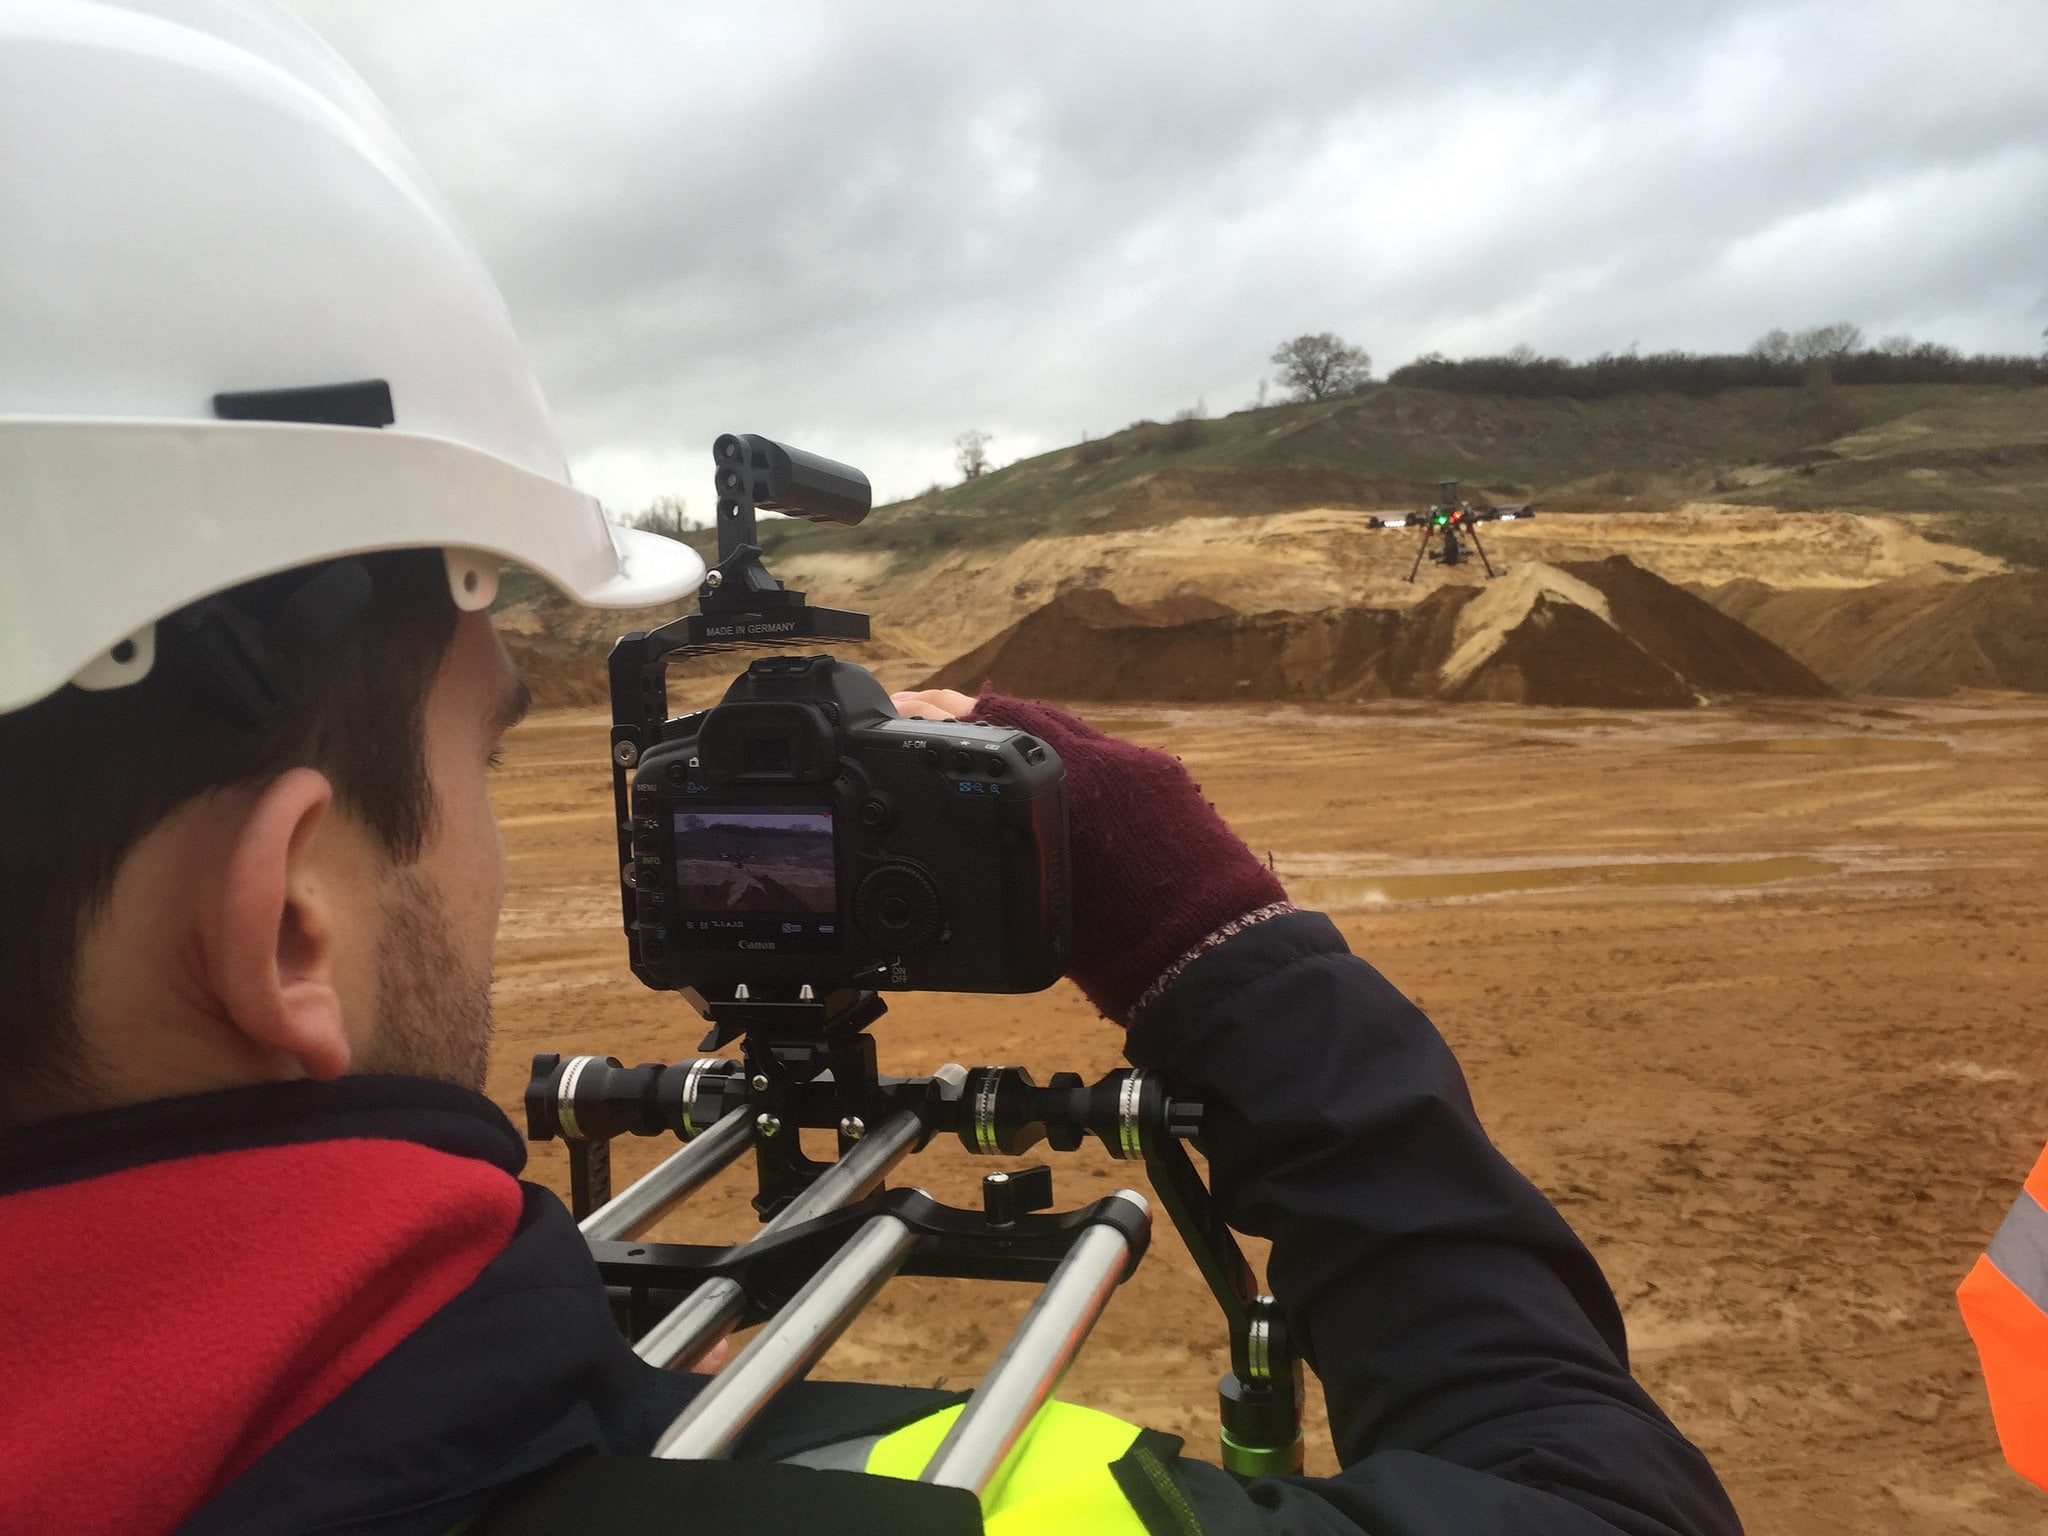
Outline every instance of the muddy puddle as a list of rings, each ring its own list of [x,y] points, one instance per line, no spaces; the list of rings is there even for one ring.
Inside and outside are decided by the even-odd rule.
[[[1532,711],[1525,714],[1511,715],[1504,714],[1479,717],[1475,723],[1506,726],[1532,730],[1571,730],[1640,727],[1644,721],[1619,711],[1604,715],[1570,715],[1551,717]]]
[[[1315,874],[1285,879],[1291,899],[1304,906],[1325,911],[1397,902],[1588,887],[1741,887],[1838,874],[1841,864],[1804,855],[1717,861],[1685,860],[1622,862],[1546,867],[1380,874]]]
[[[1949,756],[1952,749],[1945,741],[1881,736],[1830,736],[1826,737],[1778,737],[1696,743],[1678,749],[1687,752],[1713,754],[1783,754],[1899,759],[1922,759]]]
[[[2035,729],[2048,725],[2048,716],[2029,715],[1951,720],[1934,720],[1919,722],[1909,727],[1916,731],[1937,734],[1960,732],[2001,731]]]

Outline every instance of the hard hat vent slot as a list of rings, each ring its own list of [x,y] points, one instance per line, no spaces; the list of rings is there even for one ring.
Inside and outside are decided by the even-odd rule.
[[[247,420],[380,428],[396,422],[390,386],[385,379],[370,379],[333,384],[215,394],[212,403],[215,417],[225,420]]]

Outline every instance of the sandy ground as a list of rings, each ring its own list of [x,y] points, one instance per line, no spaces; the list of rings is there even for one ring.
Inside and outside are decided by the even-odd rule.
[[[2047,1138],[2048,810],[2039,764],[2048,744],[2048,700],[1981,694],[1943,702],[1734,706],[1670,716],[1409,704],[1317,709],[1117,708],[1100,723],[1182,755],[1224,812],[1304,900],[1329,904],[1354,945],[1425,1006],[1461,1054],[1491,1133],[1566,1212],[1605,1264],[1627,1310],[1639,1373],[1714,1459],[1758,1536],[2016,1536],[2048,1529],[2048,1500],[2003,1469],[1952,1293]],[[662,1061],[693,1055],[702,1025],[676,999],[642,990],[622,966],[601,719],[552,715],[515,731],[497,787],[513,869],[497,995],[501,1031],[492,1090],[515,1113],[529,1052],[544,1048]],[[1065,1392],[1212,1446],[1222,1332],[1184,1254],[1168,1233],[1115,1302]],[[877,1028],[885,1070],[925,1071],[945,1059],[1097,1072],[1117,1064],[1117,1035],[1064,986],[1036,998],[904,997]],[[898,1280],[827,1361],[825,1374],[966,1385],[993,1356],[1028,1296],[985,1284]],[[752,1226],[736,1174],[672,1219],[665,1236],[736,1238]],[[963,1200],[992,1162],[936,1147],[898,1176]],[[1132,1169],[1090,1152],[1057,1158],[1063,1206],[1132,1180]],[[647,1166],[664,1147],[650,1141],[616,1148],[623,1173]],[[535,1176],[565,1187],[560,1151],[542,1147]],[[1311,1466],[1330,1465],[1320,1429]]]

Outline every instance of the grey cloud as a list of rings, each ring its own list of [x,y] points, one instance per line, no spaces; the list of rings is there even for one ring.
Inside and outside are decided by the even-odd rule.
[[[969,425],[995,431],[998,460],[1205,398],[1217,410],[1244,403],[1281,336],[1331,328],[1368,347],[1383,368],[1426,349],[1739,347],[1768,326],[1850,316],[1873,334],[1911,328],[1971,347],[2026,348],[2046,320],[2041,269],[2048,153],[2038,81],[2048,18],[2035,4],[1296,4],[936,5],[610,3],[301,0],[296,7],[363,70],[470,222],[504,287],[581,470],[614,502],[699,486],[704,443],[725,426],[776,432],[869,465],[884,492],[902,494],[949,470],[951,437]]]

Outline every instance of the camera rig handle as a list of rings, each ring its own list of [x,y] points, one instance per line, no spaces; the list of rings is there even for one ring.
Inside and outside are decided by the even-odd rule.
[[[871,507],[870,483],[858,469],[755,434],[722,434],[713,445],[717,502],[718,558],[699,592],[699,610],[655,629],[628,633],[617,642],[609,658],[615,766],[631,766],[620,758],[621,742],[634,747],[633,759],[656,740],[667,717],[665,670],[670,659],[755,645],[779,646],[798,639],[862,641],[870,637],[865,613],[808,606],[803,592],[787,588],[767,571],[758,539],[757,512],[766,510],[849,527],[863,521]]]
[[[607,660],[612,721],[610,752],[621,869],[631,874],[636,856],[630,780],[642,754],[662,741],[668,722],[667,667],[672,660],[754,646],[777,648],[798,640],[858,642],[870,639],[869,618],[863,613],[807,605],[804,592],[787,588],[767,571],[758,539],[757,512],[771,511],[849,527],[865,520],[872,503],[871,485],[859,469],[757,435],[727,433],[713,442],[714,482],[717,492],[718,562],[707,574],[698,596],[699,610],[648,631],[631,631],[616,642]],[[629,894],[623,902],[623,920],[630,931],[637,917]]]

